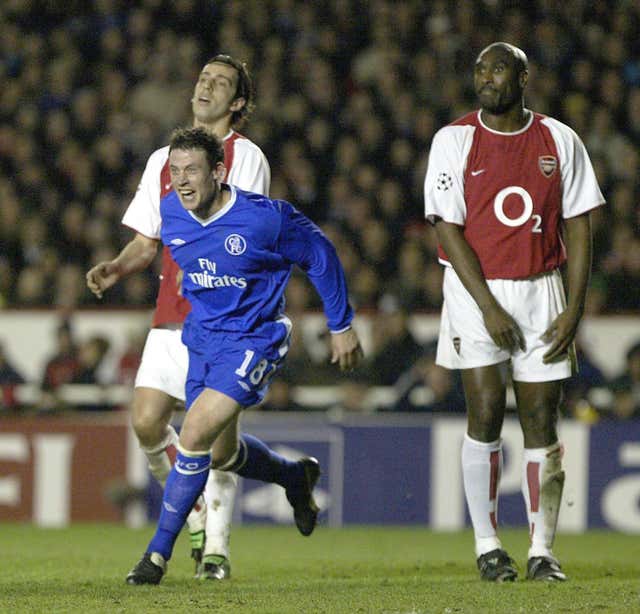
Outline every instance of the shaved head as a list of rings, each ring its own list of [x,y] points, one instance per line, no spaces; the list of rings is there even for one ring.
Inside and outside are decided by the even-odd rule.
[[[502,49],[512,56],[514,60],[517,71],[528,71],[528,60],[526,55],[522,49],[506,42],[495,42],[483,49],[478,56],[478,59],[488,51],[494,49]]]

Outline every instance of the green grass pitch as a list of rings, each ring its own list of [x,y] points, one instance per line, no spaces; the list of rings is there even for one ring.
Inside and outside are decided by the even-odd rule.
[[[471,533],[437,534],[421,528],[358,527],[339,529],[319,527],[311,538],[303,538],[291,527],[242,526],[234,528],[232,539],[232,579],[223,583],[195,581],[184,533],[179,541],[167,575],[159,586],[132,587],[125,584],[124,577],[141,555],[154,529],[133,530],[113,525],[77,525],[65,530],[44,530],[25,525],[0,523],[0,613],[52,613],[78,612],[187,613],[193,612],[282,614],[347,613],[425,614],[429,613],[640,612],[640,537],[604,532],[558,536],[555,550],[570,580],[562,584],[525,582],[527,538],[526,529],[501,531],[502,543],[519,564],[521,579],[512,584],[497,585],[480,582],[475,567]]]

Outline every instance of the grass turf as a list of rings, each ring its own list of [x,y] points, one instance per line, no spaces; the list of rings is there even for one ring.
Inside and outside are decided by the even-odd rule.
[[[203,582],[193,579],[193,563],[188,559],[189,545],[183,532],[165,578],[159,586],[128,587],[123,577],[142,554],[153,529],[133,530],[113,525],[77,525],[65,530],[44,530],[25,525],[0,523],[0,613],[125,612],[175,613],[205,611],[213,613],[382,613],[386,614],[560,612],[640,612],[640,538],[607,532],[592,532],[577,536],[559,535],[555,549],[570,580],[561,584],[525,582],[527,538],[526,529],[501,531],[503,545],[519,563],[521,579],[513,584],[495,585],[479,581],[475,566],[471,533],[437,534],[421,528],[358,527],[341,529],[319,528],[311,538],[301,538],[292,527],[235,527],[232,536],[232,580],[224,582]]]

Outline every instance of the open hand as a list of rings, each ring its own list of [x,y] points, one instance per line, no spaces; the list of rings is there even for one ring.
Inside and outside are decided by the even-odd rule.
[[[331,364],[339,363],[341,371],[349,371],[354,369],[360,362],[364,356],[362,348],[358,337],[354,330],[351,328],[341,333],[331,333],[331,345],[332,353]]]

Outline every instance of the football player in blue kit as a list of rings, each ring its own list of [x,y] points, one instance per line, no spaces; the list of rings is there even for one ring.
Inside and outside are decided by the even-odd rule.
[[[353,369],[363,357],[359,340],[351,325],[354,313],[348,301],[345,275],[333,246],[317,226],[287,202],[275,200],[222,183],[224,151],[218,138],[197,127],[175,130],[170,143],[169,162],[173,190],[161,200],[162,240],[183,272],[182,289],[192,308],[185,322],[182,335],[189,352],[189,368],[186,385],[186,415],[180,434],[176,463],[167,478],[157,530],[141,560],[126,577],[129,584],[158,584],[164,575],[175,541],[191,508],[206,484],[209,468],[234,472],[241,476],[282,485],[293,510],[296,526],[303,535],[311,535],[317,520],[318,508],[313,498],[313,488],[321,472],[316,459],[308,458],[295,462],[278,455],[257,438],[239,432],[238,419],[241,410],[263,399],[270,379],[287,354],[292,323],[284,313],[284,292],[294,264],[306,273],[322,299],[331,335],[331,360],[345,371]]]

